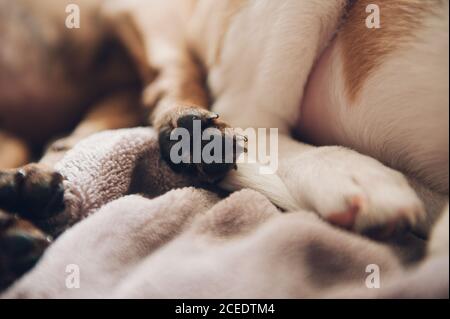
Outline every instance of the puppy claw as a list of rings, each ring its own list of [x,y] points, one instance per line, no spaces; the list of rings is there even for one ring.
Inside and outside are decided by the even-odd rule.
[[[211,113],[207,115],[206,118],[210,120],[214,120],[219,118],[220,117],[219,114],[215,113]]]

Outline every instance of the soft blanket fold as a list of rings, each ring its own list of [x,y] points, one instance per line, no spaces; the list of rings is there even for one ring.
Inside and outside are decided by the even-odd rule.
[[[336,228],[304,212],[283,214],[262,195],[252,190],[245,190],[232,194],[224,199],[213,192],[193,187],[197,183],[190,178],[173,173],[160,158],[155,132],[149,128],[138,128],[97,134],[80,143],[54,166],[66,177],[66,210],[47,225],[57,233],[65,229],[65,225],[81,221],[60,236],[34,268],[2,295],[3,298],[245,298],[356,297],[360,298],[379,297],[448,297],[449,255],[424,257],[417,261],[417,252],[423,252],[423,242],[413,238],[403,242],[379,243]],[[79,272],[79,289],[66,284],[71,273],[65,272],[75,265]],[[375,266],[379,271],[379,288],[370,288],[374,273],[366,272]]]

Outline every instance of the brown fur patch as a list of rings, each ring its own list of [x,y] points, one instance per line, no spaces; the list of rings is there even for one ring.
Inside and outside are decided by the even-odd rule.
[[[424,18],[442,5],[443,0],[357,0],[353,7],[349,11],[347,17],[338,35],[338,42],[342,44],[342,49],[344,68],[348,98],[353,102],[357,99],[365,81],[376,68],[381,65],[387,55],[414,39],[417,29],[423,25]],[[370,29],[366,27],[366,19],[369,15],[366,11],[366,7],[370,4],[377,4],[380,9],[380,14],[381,28],[377,29]]]

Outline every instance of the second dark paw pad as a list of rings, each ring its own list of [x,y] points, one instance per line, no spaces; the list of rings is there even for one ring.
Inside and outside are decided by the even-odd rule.
[[[32,268],[40,258],[47,247],[50,245],[51,239],[30,223],[7,213],[0,211],[0,291],[6,288],[17,279]]]
[[[48,218],[64,209],[64,196],[63,177],[58,173],[39,164],[31,164],[17,170],[0,171],[0,207],[8,211],[16,213],[25,218],[32,220],[39,220]]]

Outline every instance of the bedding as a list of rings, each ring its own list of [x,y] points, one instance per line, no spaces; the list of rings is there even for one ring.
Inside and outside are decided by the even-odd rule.
[[[0,298],[418,298],[449,298],[449,254],[428,254],[425,241],[410,234],[388,241],[376,241],[333,227],[307,211],[283,213],[260,193],[247,189],[231,194],[225,194],[211,187],[206,188],[193,178],[175,173],[161,160],[156,133],[150,128],[135,128],[98,133],[79,143],[62,158],[47,157],[42,160],[55,167],[65,178],[65,210],[49,221],[45,227],[60,235],[45,253],[37,265],[2,294]]]

